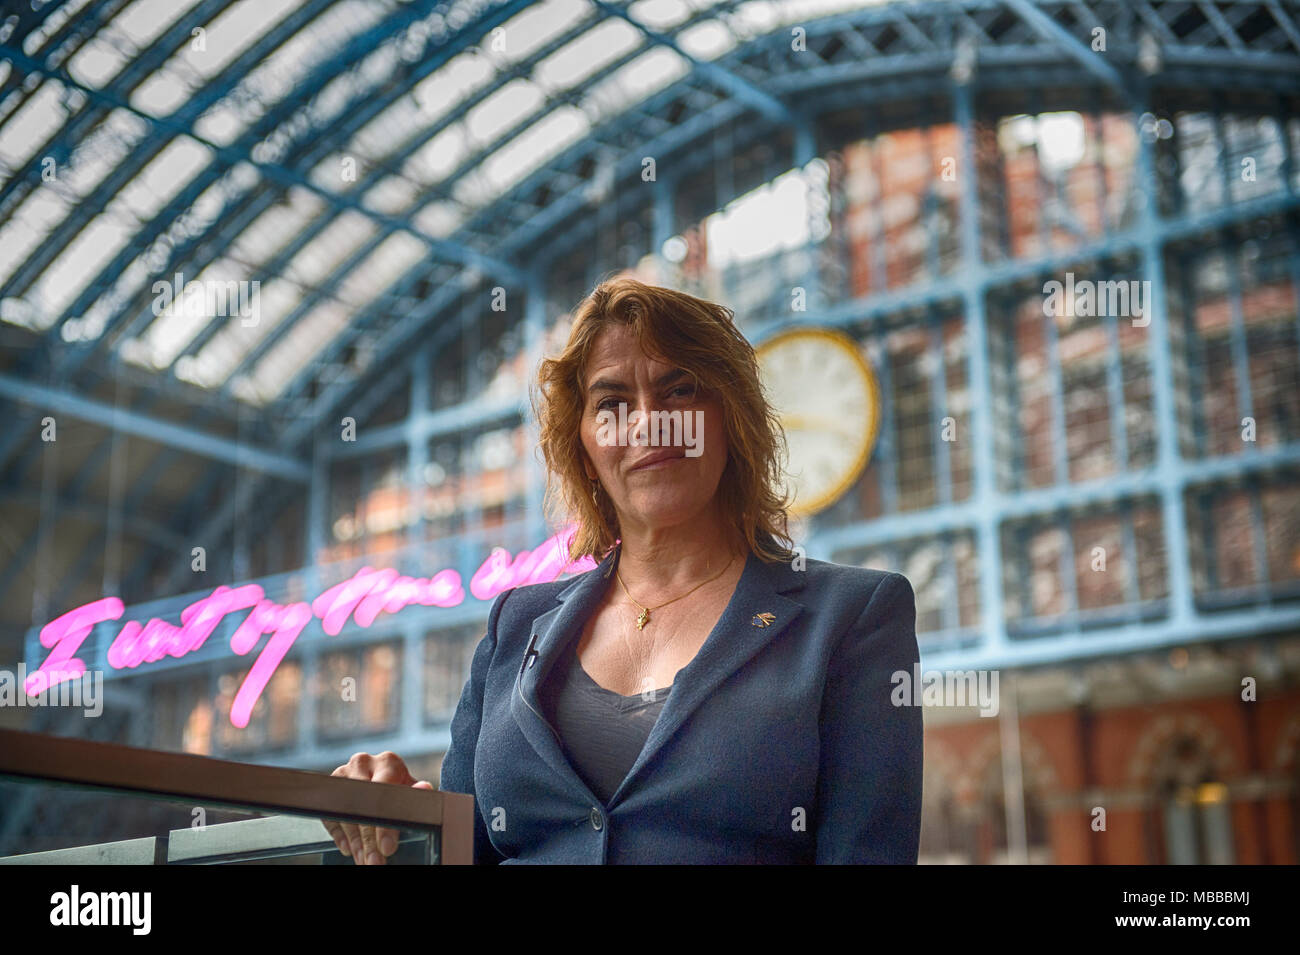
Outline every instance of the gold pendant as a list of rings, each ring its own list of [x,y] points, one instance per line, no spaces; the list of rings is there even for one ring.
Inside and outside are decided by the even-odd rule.
[[[645,625],[649,622],[649,608],[643,609],[637,619],[636,623],[639,630],[643,629]]]

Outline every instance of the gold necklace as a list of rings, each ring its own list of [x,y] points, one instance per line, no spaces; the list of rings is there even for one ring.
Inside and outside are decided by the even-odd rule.
[[[718,579],[734,562],[735,558],[734,553],[725,567],[715,576],[705,581],[678,597],[654,607],[643,607],[632,598],[621,578],[621,573],[615,571],[620,584],[631,601],[640,611],[636,624],[638,631],[650,622],[650,610],[658,609],[683,598],[706,584]]]

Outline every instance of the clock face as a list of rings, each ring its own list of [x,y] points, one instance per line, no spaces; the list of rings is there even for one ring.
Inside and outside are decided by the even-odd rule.
[[[874,375],[853,341],[841,333],[810,327],[783,332],[757,346],[756,351],[764,386],[785,430],[788,447],[787,484],[795,496],[789,513],[802,518],[824,509],[841,496],[859,476],[868,459],[878,433],[880,414],[879,390]]]

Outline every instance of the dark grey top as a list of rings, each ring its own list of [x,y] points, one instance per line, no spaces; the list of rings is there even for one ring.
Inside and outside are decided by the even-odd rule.
[[[644,698],[641,694],[624,696],[600,686],[583,668],[576,652],[578,639],[574,639],[565,653],[554,665],[538,692],[547,716],[553,723],[570,763],[602,803],[607,803],[624,779],[642,750],[672,687],[658,688]]]

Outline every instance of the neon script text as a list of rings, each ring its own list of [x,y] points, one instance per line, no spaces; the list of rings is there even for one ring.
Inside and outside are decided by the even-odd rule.
[[[363,567],[348,579],[327,589],[312,601],[282,605],[266,598],[261,585],[248,584],[232,588],[223,585],[181,611],[179,626],[157,618],[124,624],[105,652],[107,665],[117,670],[134,669],[169,656],[179,658],[199,650],[227,614],[250,611],[229,638],[232,652],[245,657],[270,633],[232,701],[230,720],[236,727],[245,728],[266,685],[308,623],[317,617],[325,634],[337,636],[349,620],[363,628],[371,627],[381,612],[392,614],[410,605],[454,607],[466,597],[458,571],[448,568],[429,578],[411,578],[394,570]],[[75,655],[97,624],[120,619],[126,608],[118,597],[106,597],[73,609],[46,624],[40,631],[40,645],[52,651],[24,683],[24,691],[31,697],[62,681],[79,678],[85,673],[85,662]],[[470,592],[483,601],[513,587],[557,579],[562,573],[584,571],[597,565],[589,557],[569,562],[567,549],[574,527],[567,527],[535,549],[512,556],[505,548],[496,547],[470,578]]]

